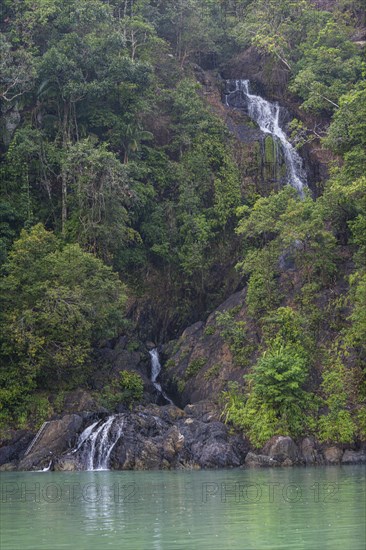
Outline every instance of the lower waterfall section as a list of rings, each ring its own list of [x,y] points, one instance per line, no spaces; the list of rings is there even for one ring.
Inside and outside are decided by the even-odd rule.
[[[121,436],[122,436],[125,419],[124,414],[112,415],[105,420],[101,420],[93,423],[84,430],[79,437],[77,445],[73,452],[78,454],[80,464],[83,469],[91,471],[96,470],[108,470],[110,457],[114,447]]]
[[[79,468],[88,471],[98,471],[109,470],[112,451],[122,436],[127,422],[128,413],[122,413],[109,416],[105,418],[94,421],[82,431],[78,438],[77,444],[71,454],[76,456]],[[166,405],[174,405],[172,401],[166,394],[157,380],[161,370],[161,365],[157,348],[150,351],[151,361],[151,381],[157,391]],[[157,417],[153,417],[155,423]]]

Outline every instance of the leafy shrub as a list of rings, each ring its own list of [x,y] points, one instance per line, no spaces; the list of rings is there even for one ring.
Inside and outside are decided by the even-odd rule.
[[[167,369],[171,369],[175,367],[176,363],[174,360],[175,359],[170,359],[166,362],[165,367]]]
[[[322,387],[325,397],[325,403],[328,409],[328,413],[320,417],[319,422],[319,439],[322,441],[336,441],[342,443],[346,443],[351,442],[354,438],[356,430],[356,426],[351,414],[347,409],[348,401],[348,395],[347,388],[349,383],[346,369],[339,355],[333,361],[330,359],[323,372],[323,378]]]
[[[207,370],[204,375],[204,379],[207,381],[217,377],[220,372],[221,368],[221,365],[219,364],[215,364]]]
[[[113,409],[117,405],[120,403],[124,403],[131,408],[133,404],[141,400],[143,396],[144,387],[142,377],[137,373],[125,370],[120,372],[119,378],[113,380],[112,384],[105,387],[102,394],[102,403],[109,408]]]
[[[185,372],[185,380],[187,380],[192,377],[196,376],[201,369],[206,363],[206,359],[202,357],[193,360],[190,362]]]
[[[356,427],[349,411],[343,409],[343,410],[334,411],[326,415],[321,416],[318,422],[319,436],[318,435],[320,441],[335,441],[341,443],[351,443],[354,439]]]
[[[207,336],[213,335],[216,331],[215,327],[212,325],[210,325],[206,327],[204,331],[204,335]]]
[[[243,321],[236,321],[234,318],[236,307],[232,310],[221,313],[217,313],[216,318],[217,323],[221,330],[220,334],[224,340],[228,343],[235,361],[241,366],[245,366],[248,362],[248,358],[252,351],[252,345],[248,341],[246,330],[246,323]],[[239,305],[239,310],[241,309]]]

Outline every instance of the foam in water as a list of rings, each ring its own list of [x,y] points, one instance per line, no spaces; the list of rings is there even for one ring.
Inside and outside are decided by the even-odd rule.
[[[276,103],[272,103],[259,96],[251,94],[249,90],[249,80],[230,80],[226,83],[231,86],[235,86],[234,90],[225,95],[225,106],[233,106],[233,100],[240,94],[246,102],[249,116],[257,123],[262,132],[273,135],[281,144],[284,155],[287,171],[288,183],[298,190],[301,196],[306,185],[306,176],[301,157],[288,140],[284,131],[280,126],[279,117],[280,119],[280,106]]]

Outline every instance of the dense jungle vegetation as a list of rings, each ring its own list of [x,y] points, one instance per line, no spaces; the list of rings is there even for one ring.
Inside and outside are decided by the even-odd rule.
[[[366,437],[366,174],[366,70],[363,41],[357,37],[365,26],[365,0],[318,1],[261,0],[0,0],[1,214],[0,224],[1,314],[0,425],[21,427],[52,412],[47,393],[86,385],[93,372],[93,350],[122,333],[136,330],[131,311],[150,312],[150,331],[143,338],[169,339],[193,321],[204,317],[240,283],[247,286],[248,322],[256,325],[256,337],[249,345],[257,349],[255,364],[243,366],[243,384],[231,384],[225,395],[227,420],[244,429],[258,446],[275,433],[294,435],[316,433],[320,439],[347,442]],[[194,71],[197,65],[218,75],[234,56],[251,48],[261,53],[269,68],[278,67],[288,75],[286,93],[301,115],[292,124],[292,141],[300,147],[314,143],[328,153],[330,174],[315,198],[310,189],[302,200],[290,186],[277,192],[244,183],[236,157],[234,139],[218,112],[209,107]],[[226,320],[227,330],[237,353],[248,347],[245,329]],[[290,268],[282,269],[281,257]]]

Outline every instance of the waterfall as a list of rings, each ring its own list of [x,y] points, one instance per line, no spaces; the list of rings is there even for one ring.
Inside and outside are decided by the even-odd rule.
[[[301,157],[288,140],[286,134],[280,125],[280,115],[281,107],[276,103],[272,103],[259,96],[251,94],[249,90],[249,80],[227,80],[227,84],[229,91],[224,95],[225,106],[234,107],[240,106],[244,103],[248,111],[249,117],[256,122],[262,132],[274,136],[281,145],[283,152],[286,166],[288,183],[298,190],[301,196],[306,185],[306,176]]]
[[[160,383],[156,381],[161,371],[161,367],[159,355],[157,347],[149,352],[151,357],[151,381],[156,389],[163,397],[169,404],[173,404],[172,400],[168,397],[162,388]]]
[[[123,431],[124,419],[124,415],[113,415],[104,420],[95,422],[89,426],[81,433],[76,447],[73,451],[73,453],[79,452],[81,462],[86,470],[108,470],[110,456],[114,447],[121,436]]]

